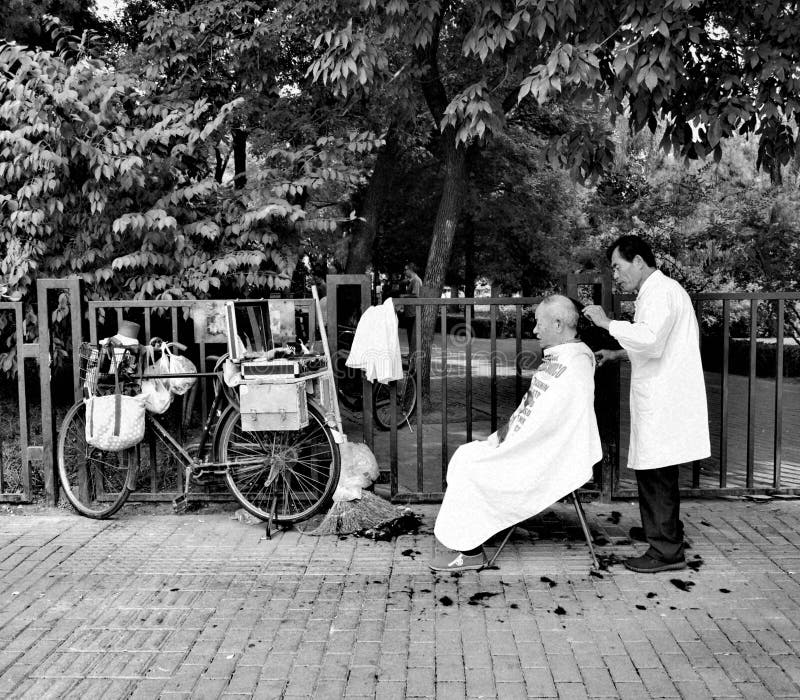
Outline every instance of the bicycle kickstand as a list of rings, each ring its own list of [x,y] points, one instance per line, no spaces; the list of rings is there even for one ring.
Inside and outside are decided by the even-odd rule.
[[[172,502],[173,510],[176,514],[180,514],[186,512],[188,508],[188,498],[189,482],[192,471],[191,467],[187,466],[185,469],[184,486],[183,493],[176,497]]]
[[[271,540],[272,534],[272,524],[275,514],[277,500],[276,497],[273,497],[270,508],[269,515],[268,519],[266,523],[266,529],[264,537],[261,538],[261,540]]]

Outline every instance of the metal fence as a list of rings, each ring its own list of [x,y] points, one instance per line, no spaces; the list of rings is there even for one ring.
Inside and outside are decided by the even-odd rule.
[[[696,294],[692,297],[701,329],[701,350],[705,372],[712,451],[710,458],[687,465],[682,469],[682,493],[689,495],[800,494],[800,439],[797,428],[800,415],[800,364],[796,339],[786,337],[787,320],[796,319],[795,305],[800,303],[800,293],[733,292]],[[627,405],[628,373],[624,365],[620,375],[619,429],[620,461],[624,468],[629,420]],[[612,492],[614,496],[628,497],[636,494],[635,485],[627,470],[617,465]],[[633,295],[614,296],[614,313],[618,317],[632,312]]]
[[[795,315],[794,304],[800,304],[800,293],[703,293],[692,297],[701,327],[701,345],[707,389],[712,456],[681,468],[681,492],[688,497],[752,494],[799,494],[800,486],[800,346],[786,334],[787,316]],[[416,413],[410,425],[394,427],[387,436],[376,435],[376,447],[389,452],[391,494],[398,501],[438,501],[446,487],[446,466],[457,445],[488,435],[512,412],[524,392],[539,348],[525,324],[539,300],[534,298],[430,299],[400,299],[395,303],[414,306],[419,327],[423,308],[434,309],[438,319],[431,351],[430,405]],[[606,499],[636,497],[634,476],[626,467],[630,422],[628,406],[629,366],[624,363],[596,377],[596,406],[605,456],[588,488]],[[588,276],[583,283],[604,287],[589,294],[591,301],[604,302],[617,318],[633,316],[633,295],[608,295],[604,276]],[[483,318],[487,338],[475,332],[474,320]],[[581,296],[574,284],[566,290],[574,296]],[[415,351],[421,352],[421,338],[417,335]]]
[[[713,456],[682,468],[682,492],[687,495],[800,494],[800,440],[796,422],[800,419],[800,347],[791,336],[798,324],[792,324],[800,293],[704,293],[693,297],[702,331],[701,346],[706,377]],[[448,461],[459,444],[488,436],[511,414],[523,395],[540,353],[533,331],[533,312],[540,298],[479,298],[475,299],[403,298],[394,303],[412,309],[417,329],[425,312],[435,314],[435,329],[430,349],[430,389],[428,405],[419,408],[410,421],[384,432],[375,429],[368,413],[344,415],[350,431],[361,432],[378,456],[396,501],[437,501],[443,496]],[[191,345],[190,354],[202,372],[211,372],[225,348],[224,341],[202,326],[210,301],[133,301],[90,301],[87,314],[89,341],[112,332],[123,318],[141,323],[146,339],[154,334]],[[635,484],[625,466],[629,426],[628,400],[629,372],[625,364],[597,382],[597,409],[606,456],[588,487],[606,498],[636,496]],[[54,500],[56,491],[52,467],[52,436],[56,430],[50,400],[49,372],[39,372],[42,395],[42,446],[30,445],[24,372],[18,374],[19,426],[19,451],[22,461],[17,486],[9,488],[8,449],[0,450],[0,501],[31,500],[31,461],[42,460],[46,493]],[[40,292],[40,343],[24,344],[21,304],[0,303],[0,314],[14,315],[19,365],[34,357],[45,367],[51,343],[47,327],[47,291],[73,284],[69,280],[44,280]],[[183,472],[166,457],[150,451],[136,497],[145,500],[168,500],[182,489]],[[605,304],[617,318],[632,314],[633,296],[611,296],[609,276],[592,275],[569,279],[566,293]],[[176,411],[175,428],[190,445],[193,425],[203,425],[213,391],[210,378],[202,378],[195,397],[186,397]],[[404,352],[421,354],[423,337],[416,332],[410,345],[401,329]],[[356,285],[362,310],[369,302],[361,276],[342,280]],[[81,341],[81,313],[73,313],[73,345]],[[336,294],[330,300],[328,316],[336,319]],[[415,373],[418,395],[422,396],[422,372]],[[336,323],[326,329],[335,343]],[[80,299],[79,287],[74,287],[71,298]],[[227,499],[227,492],[220,487],[217,496]],[[217,497],[211,488],[204,497]],[[75,379],[76,398],[81,388]]]
[[[487,436],[509,417],[527,389],[527,381],[540,355],[538,343],[533,338],[533,310],[541,298],[468,298],[397,298],[394,305],[413,308],[414,328],[421,328],[424,313],[433,309],[436,316],[436,329],[430,349],[430,391],[427,397],[429,403],[418,407],[412,419],[404,425],[391,424],[388,433],[375,433],[374,440],[376,452],[389,455],[391,497],[398,501],[439,501],[445,489],[447,463],[459,444]],[[421,358],[423,346],[422,333],[415,333],[403,344],[404,350]],[[417,396],[423,397],[423,373],[416,370]]]

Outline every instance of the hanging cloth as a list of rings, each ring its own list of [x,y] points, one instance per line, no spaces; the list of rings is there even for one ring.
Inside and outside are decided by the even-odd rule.
[[[355,333],[350,353],[346,361],[348,367],[364,370],[367,379],[372,382],[377,381],[384,384],[403,378],[402,361],[398,333],[398,321],[393,302],[389,297],[382,305],[369,307],[360,318]]]

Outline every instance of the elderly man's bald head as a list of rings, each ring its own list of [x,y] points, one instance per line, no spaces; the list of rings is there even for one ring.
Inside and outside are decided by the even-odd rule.
[[[560,295],[553,295],[546,298],[540,303],[535,312],[536,324],[534,331],[543,349],[575,340],[579,315],[575,305],[568,297]]]
[[[549,315],[551,319],[561,321],[567,329],[574,331],[578,328],[579,314],[574,302],[566,296],[555,294],[544,298],[540,304],[546,311]]]

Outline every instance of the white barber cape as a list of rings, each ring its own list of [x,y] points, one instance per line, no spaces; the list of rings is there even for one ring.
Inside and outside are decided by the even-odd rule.
[[[434,534],[447,548],[464,551],[479,546],[494,534],[538,513],[590,480],[592,476],[592,466],[603,457],[594,410],[594,355],[583,342],[571,342],[545,349],[543,362],[533,375],[528,392],[510,419],[508,436],[498,445],[496,432],[485,441],[474,441],[458,448],[449,462],[445,496],[435,524]]]
[[[642,284],[636,299],[634,322],[610,321],[609,332],[627,352],[631,365],[630,403],[631,429],[628,467],[632,469],[653,469],[710,457],[710,446],[705,384],[699,347],[698,325],[690,298],[680,284],[656,270]]]
[[[348,367],[364,370],[367,380],[385,383],[404,378],[398,332],[398,320],[391,297],[381,305],[368,307],[360,318],[355,332],[353,342],[346,363]]]

